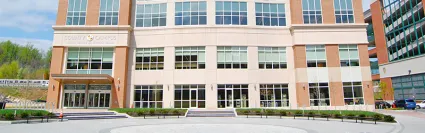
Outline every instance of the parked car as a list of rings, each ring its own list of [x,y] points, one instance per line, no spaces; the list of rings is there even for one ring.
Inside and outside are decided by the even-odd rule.
[[[390,108],[391,108],[391,104],[387,103],[389,102],[381,101],[376,101],[375,103],[375,107],[376,109],[380,109],[382,106],[383,109]]]
[[[399,100],[396,100],[394,103],[397,108],[412,109],[413,111],[416,107],[416,102],[414,100],[410,99],[403,99]]]
[[[425,108],[425,100],[420,103],[417,103],[416,106],[417,109],[421,109]]]

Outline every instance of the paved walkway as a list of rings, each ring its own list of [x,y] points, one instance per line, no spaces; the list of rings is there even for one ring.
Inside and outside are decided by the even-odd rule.
[[[396,120],[400,123],[400,128],[399,133],[421,133],[425,132],[425,128],[424,130],[425,124],[425,114],[419,111],[405,110],[398,111],[382,110],[378,111],[378,112],[386,114],[395,116]]]
[[[0,131],[7,133],[77,133],[138,133],[143,132],[176,133],[186,132],[191,133],[199,132],[206,133],[233,133],[238,132],[257,133],[280,132],[285,131],[291,133],[349,133],[387,133],[396,130],[397,124],[385,123],[379,123],[376,125],[371,122],[362,123],[346,122],[342,122],[339,120],[333,120],[329,121],[323,120],[309,120],[302,118],[297,118],[296,120],[289,118],[280,119],[277,117],[265,119],[255,118],[248,118],[239,117],[235,118],[190,118],[150,119],[140,119],[138,118],[132,119],[98,120],[72,121],[53,123],[27,124],[9,125],[0,125]],[[408,132],[412,133],[416,132]]]

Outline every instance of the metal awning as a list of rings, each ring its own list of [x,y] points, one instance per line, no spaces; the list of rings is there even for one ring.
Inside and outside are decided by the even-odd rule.
[[[107,74],[51,74],[51,77],[55,80],[62,82],[76,83],[77,82],[87,82],[92,83],[90,82],[107,83],[112,83],[114,79],[114,78]]]

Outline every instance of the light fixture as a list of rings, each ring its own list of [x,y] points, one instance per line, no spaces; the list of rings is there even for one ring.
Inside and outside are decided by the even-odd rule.
[[[303,88],[305,91],[305,84],[303,84]]]
[[[168,92],[170,90],[169,85],[167,85]]]
[[[254,85],[254,88],[256,92],[257,90],[256,85]]]
[[[53,84],[52,87],[53,91],[55,91],[55,86]]]
[[[210,89],[211,87],[211,92],[213,89],[213,85],[211,83]]]
[[[72,81],[75,83],[76,83],[76,81]]]

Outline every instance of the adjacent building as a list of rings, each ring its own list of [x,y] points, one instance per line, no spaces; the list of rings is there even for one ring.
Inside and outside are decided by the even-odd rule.
[[[372,79],[385,84],[383,88],[386,94],[383,95],[383,100],[391,101],[395,99],[408,99],[425,100],[425,70],[424,63],[425,59],[424,52],[425,54],[424,35],[425,31],[424,4],[421,0],[376,0],[372,2],[370,11],[365,12],[365,21],[370,24],[370,28],[368,28],[368,33],[370,40],[370,46],[374,47],[369,50],[370,59],[376,58],[372,64]]]
[[[54,32],[53,51],[49,89],[47,101],[54,104],[58,108],[205,108],[209,109],[232,108],[272,108],[355,109],[370,110],[374,109],[373,89],[368,51],[368,42],[361,0],[226,0],[63,0],[59,0],[57,23],[53,26]]]

